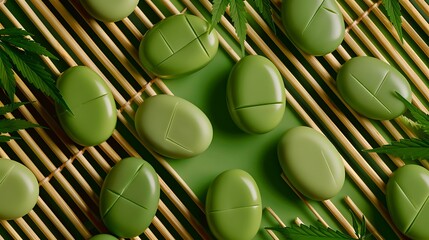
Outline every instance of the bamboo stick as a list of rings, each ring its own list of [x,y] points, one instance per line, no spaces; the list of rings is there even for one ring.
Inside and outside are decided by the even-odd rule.
[[[74,239],[72,235],[68,230],[63,224],[60,220],[39,195],[37,204],[39,207],[52,223],[55,226],[65,239]]]
[[[362,221],[363,214],[362,212],[348,195],[344,199],[347,204],[356,216],[360,216],[359,217]],[[368,229],[374,237],[378,240],[382,240],[384,239],[381,235],[367,218],[365,218],[366,225]]]
[[[164,203],[162,200],[160,200],[159,205],[159,209],[161,213],[169,219],[168,221],[170,222],[174,229],[178,232],[182,239],[187,239],[192,240],[193,238],[184,227],[180,222],[168,208]]]
[[[422,9],[426,16],[429,16],[429,5],[426,1],[422,0],[418,0],[416,1],[418,5],[420,8],[421,9]]]
[[[412,17],[425,33],[429,36],[429,24],[425,19],[413,5],[410,1],[404,0],[400,0],[400,2],[402,6]],[[420,3],[427,6],[429,4]],[[422,0],[419,0],[416,2],[420,1]],[[426,11],[424,12],[427,12],[427,8]]]
[[[271,216],[273,216],[275,220],[279,223],[280,226],[284,228],[285,226],[286,228],[286,226],[280,218],[270,207],[266,207],[265,210],[267,210]],[[274,231],[270,230],[271,229],[266,229],[266,230],[271,237],[272,239],[276,240],[280,239],[275,235]]]
[[[30,226],[27,224],[23,218],[19,218],[14,220],[18,225],[24,233],[29,239],[39,240],[40,239]]]
[[[321,202],[327,207],[330,212],[340,224],[348,233],[351,237],[357,238],[353,228],[350,224],[334,205],[332,203],[330,200],[325,200]],[[283,174],[280,175],[283,179],[295,193],[304,203],[316,217],[327,229],[329,226],[323,219],[320,215],[310,204],[300,192],[294,188],[294,187],[290,182],[287,177]]]
[[[0,223],[3,227],[10,235],[13,239],[18,239],[16,240],[22,239],[22,238],[9,223],[5,220],[0,220]]]
[[[327,223],[321,216],[317,211],[305,198],[290,182],[288,178],[282,172],[281,176],[282,178],[288,185],[293,191],[307,207],[313,214],[316,218],[317,220],[321,222],[321,224],[327,228],[330,226]]]
[[[33,210],[29,212],[28,215],[41,231],[47,239],[54,239],[55,237],[48,227],[46,225],[35,212],[34,210]]]

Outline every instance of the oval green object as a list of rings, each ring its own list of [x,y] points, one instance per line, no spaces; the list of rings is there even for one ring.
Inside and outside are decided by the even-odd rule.
[[[109,234],[98,234],[93,236],[88,240],[118,240],[118,238],[116,238],[116,237]]]
[[[156,213],[160,195],[160,187],[157,173],[149,163],[140,158],[129,157],[121,160],[110,170],[103,183],[100,195],[100,213],[103,221],[107,228],[113,233],[118,236],[126,238],[134,237],[143,233],[150,224]]]
[[[282,3],[282,12],[281,10],[282,19],[286,34],[295,46],[305,52],[312,55],[319,56],[327,54],[335,50],[340,45],[344,38],[345,29],[342,15],[335,0],[284,0]]]
[[[246,240],[251,239],[255,236],[259,229],[262,215],[262,207],[261,198],[258,186],[252,176],[243,170],[237,169],[232,169],[219,174],[213,181],[210,186],[206,198],[206,205],[205,210],[208,223],[210,229],[217,239],[232,240]]]
[[[412,239],[429,239],[428,222],[429,224],[429,171],[421,166],[409,164],[402,167],[395,171],[388,181],[386,191],[386,198],[388,210],[391,216],[393,221],[400,231]]]
[[[125,18],[131,14],[139,3],[139,0],[102,0],[104,1],[96,0],[80,0],[81,3],[90,15],[99,20],[105,22],[114,22],[119,21]]]
[[[265,57],[254,55],[256,56],[246,56],[236,63],[230,73],[227,85],[227,98],[228,108],[231,116],[236,125],[245,132],[252,133],[265,133],[274,129],[282,120],[285,109],[285,104],[286,100],[284,83],[279,72],[272,62]]]
[[[192,73],[202,68],[206,65],[213,59],[217,52],[218,46],[218,37],[215,29],[208,33],[209,25],[205,20],[195,16],[186,14],[179,14],[164,19],[147,32],[141,42],[139,49],[139,54],[142,66],[157,76],[163,78],[174,78]]]
[[[363,56],[353,58],[348,61],[342,66],[337,75],[337,87],[341,96],[349,106],[359,113],[369,118],[377,120],[389,120],[397,117],[405,111],[406,107],[396,95],[395,91],[410,102],[412,94],[409,83],[402,74],[393,67],[382,61],[372,57]]]
[[[82,66],[78,66],[67,69],[57,80],[57,86],[65,101],[71,110],[71,112],[56,104],[56,110],[61,125],[68,136],[75,142],[84,146],[92,146],[97,145],[107,140],[111,135],[115,129],[117,117],[117,113],[114,100],[111,92],[107,85],[99,75],[88,67]]]
[[[167,157],[176,159],[189,158],[202,153],[208,148],[212,140],[213,134],[212,126],[208,118],[201,110],[191,103],[179,97],[162,94],[147,98],[139,107],[135,116],[135,128],[140,138],[149,144],[151,148],[160,154]]]
[[[15,161],[7,159],[0,159],[0,220],[10,220],[19,218],[27,214],[32,210],[36,203],[39,195],[39,187],[37,179],[31,171],[24,165]]]
[[[308,127],[300,126],[288,130],[282,137],[278,146],[278,158],[283,172],[293,186],[304,195],[311,199],[319,201],[328,199],[336,195],[342,188],[345,178],[345,171],[343,162],[341,156],[335,147],[325,136],[313,129]]]

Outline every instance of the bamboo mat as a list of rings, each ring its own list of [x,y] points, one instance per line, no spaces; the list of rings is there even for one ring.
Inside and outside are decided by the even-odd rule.
[[[0,157],[13,159],[22,162],[36,175],[40,186],[40,195],[36,207],[27,215],[14,221],[0,221],[0,239],[86,239],[97,233],[106,231],[99,216],[98,208],[99,192],[104,178],[112,166],[126,156],[142,156],[153,164],[159,175],[161,186],[161,199],[156,216],[151,225],[140,238],[145,239],[207,239],[211,237],[204,219],[203,204],[167,160],[147,148],[145,143],[137,138],[132,119],[138,106],[146,98],[160,93],[173,94],[163,80],[154,77],[140,66],[138,56],[138,45],[146,30],[165,17],[185,11],[209,19],[210,2],[206,0],[157,1],[142,0],[131,16],[118,23],[100,23],[89,17],[77,0],[17,0],[0,3],[1,27],[22,27],[35,34],[34,38],[60,57],[60,61],[53,62],[45,57],[41,59],[55,77],[70,66],[85,65],[96,71],[108,84],[115,98],[118,114],[118,125],[111,138],[98,146],[82,147],[71,142],[62,130],[55,115],[52,101],[30,87],[16,75],[18,89],[14,101],[31,101],[6,117],[23,118],[47,127],[19,131],[20,140],[14,140],[0,146]],[[368,149],[412,135],[399,120],[385,121],[368,120],[352,110],[341,100],[335,86],[335,74],[343,63],[352,57],[364,55],[374,56],[393,65],[409,79],[413,92],[413,103],[427,113],[429,70],[429,3],[424,0],[401,0],[404,40],[402,44],[379,2],[368,0],[337,0],[347,26],[344,41],[335,52],[322,57],[309,56],[292,47],[284,36],[279,14],[280,0],[273,0],[277,37],[250,5],[246,2],[250,23],[247,27],[246,53],[264,55],[274,63],[285,79],[287,102],[305,123],[328,136],[337,147],[345,151],[344,162],[348,176],[389,225],[398,239],[405,239],[391,223],[384,201],[377,196],[384,194],[388,176],[397,168],[407,163],[398,158],[364,153],[360,149]],[[224,16],[218,27],[221,48],[236,62],[241,58],[235,34],[229,16]],[[328,200],[321,203],[348,234],[355,236],[347,213],[340,212],[335,204]],[[296,192],[311,213],[327,227],[328,223],[311,203]],[[351,197],[346,196],[344,202],[358,216],[367,215]],[[378,239],[384,239],[369,220],[368,229]],[[285,225],[272,208],[266,209],[280,225]],[[274,239],[279,239],[275,232],[267,232]],[[419,163],[429,169],[427,160]],[[3,103],[6,96],[0,96]]]

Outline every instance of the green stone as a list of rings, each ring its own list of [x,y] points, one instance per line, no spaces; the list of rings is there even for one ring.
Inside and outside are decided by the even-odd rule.
[[[395,171],[388,181],[386,191],[386,198],[388,210],[391,216],[393,221],[400,231],[412,239],[429,239],[428,222],[429,224],[429,171],[421,166],[409,164],[402,167]]]
[[[208,118],[201,110],[191,103],[179,97],[162,94],[150,97],[143,102],[139,107],[135,116],[135,128],[140,138],[145,142],[154,150],[160,154],[167,157],[176,159],[189,158],[202,153],[208,148],[212,140],[213,132],[212,126]]]
[[[259,229],[262,215],[262,209],[261,198],[258,186],[252,176],[243,170],[237,169],[232,169],[224,172],[217,176],[210,185],[206,198],[206,215],[209,227],[212,232],[218,239],[231,240],[246,240],[251,239],[255,236]]]
[[[293,186],[304,195],[309,198],[318,201],[325,200],[333,197],[339,193],[344,183],[345,177],[345,171],[343,162],[341,156],[335,147],[324,135],[309,127],[300,126],[288,130],[282,137],[278,146],[278,158],[283,172]]]
[[[137,6],[140,0],[80,0],[81,3],[90,15],[99,20],[105,22],[114,22],[119,21],[125,18],[131,14]]]
[[[98,74],[89,68],[84,66],[76,66],[69,69],[62,73],[57,82],[57,86],[65,101],[71,110],[71,112],[56,104],[56,110],[61,125],[68,136],[75,142],[84,146],[92,146],[97,145],[107,140],[112,134],[115,128],[117,119],[117,112],[114,99],[108,86]]]
[[[382,61],[372,57],[363,56],[353,58],[345,63],[338,72],[337,79],[337,87],[341,96],[348,105],[357,112],[369,118],[377,120],[389,120],[400,116],[406,109],[406,107],[397,96],[395,92],[397,92],[403,97],[411,102],[412,93],[409,83],[403,75],[393,67]]]
[[[141,42],[139,49],[139,54],[142,66],[157,76],[163,78],[174,78],[192,73],[204,67],[213,59],[217,52],[218,46],[218,39],[216,29],[208,33],[209,24],[204,20],[196,16],[185,14],[179,14],[164,19],[147,32]]]
[[[228,108],[231,116],[236,125],[245,132],[252,133],[265,133],[271,131],[279,124],[283,117],[286,102],[285,89],[282,77],[277,69],[271,61],[264,57],[260,56],[246,56],[236,63],[230,73],[227,85],[227,98]]]
[[[117,240],[119,239],[114,236],[107,234],[99,234],[97,235],[92,236],[89,240]]]
[[[130,157],[121,160],[110,170],[103,183],[100,195],[100,213],[103,221],[106,226],[111,232],[120,237],[129,238],[137,236],[143,233],[150,224],[156,213],[159,201],[160,193],[160,187],[157,173],[149,163],[139,158]]]
[[[284,27],[287,35],[291,41],[296,47],[309,54],[318,56],[325,55],[335,50],[341,43],[343,41],[345,30],[343,18],[340,10],[335,0],[282,0],[282,6],[281,13]]]
[[[39,187],[37,179],[31,171],[27,167],[22,164],[12,160],[0,158],[0,220],[11,220],[19,218],[29,213],[33,208],[38,200],[39,192]]]

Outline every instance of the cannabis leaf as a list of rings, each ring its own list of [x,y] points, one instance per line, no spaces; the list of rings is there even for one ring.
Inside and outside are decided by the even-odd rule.
[[[49,73],[37,59],[39,55],[44,55],[53,59],[58,59],[42,46],[34,41],[26,37],[32,35],[23,29],[13,28],[7,28],[5,29],[0,29],[0,85],[5,91],[12,103],[16,86],[13,71],[18,72],[31,84],[48,96],[52,97],[54,101],[67,109],[69,109],[56,86],[51,74]]]
[[[398,93],[396,92],[397,97],[401,100],[411,114],[412,116],[420,126],[424,133],[429,134],[429,115],[425,113],[415,106],[413,105]]]
[[[270,229],[278,232],[284,235],[287,239],[294,240],[351,240],[355,238],[339,231],[324,227],[319,221],[319,226],[309,226],[302,224],[298,226],[293,224],[291,227],[271,227],[265,229]],[[371,234],[367,232],[365,218],[363,215],[361,220],[358,219],[350,209],[350,211],[352,216],[353,226],[356,234],[360,240],[367,240],[372,238]]]
[[[244,56],[244,43],[246,36],[246,29],[247,29],[246,25],[247,21],[246,14],[245,5],[243,1],[241,0],[232,0],[230,3],[230,12],[231,18],[233,22],[241,47],[242,53]]]
[[[287,239],[294,240],[344,240],[342,239],[352,240],[353,238],[339,231],[336,231],[330,228],[325,228],[321,226],[316,227],[311,225],[309,226],[302,224],[300,226],[292,225],[291,227],[277,228],[268,228],[276,231],[283,234]]]
[[[6,142],[12,139],[18,139],[18,137],[15,137],[11,136],[5,134],[7,133],[14,132],[23,129],[31,128],[36,127],[41,127],[40,125],[29,122],[25,120],[19,119],[1,119],[0,122],[0,142]],[[0,115],[3,115],[16,109],[22,105],[27,104],[27,102],[21,102],[19,103],[13,103],[0,107]]]
[[[402,101],[414,119],[409,119],[403,116],[403,120],[404,119],[410,123],[406,125],[412,126],[411,130],[418,133],[419,138],[403,139],[396,141],[390,143],[377,148],[366,150],[364,151],[371,152],[390,154],[401,158],[404,160],[422,160],[429,159],[429,115],[425,113],[405,99],[398,93],[396,93],[397,97]]]
[[[261,15],[261,16],[266,22],[273,31],[276,32],[275,27],[275,25],[272,16],[272,9],[270,3],[272,1],[268,0],[253,0],[257,9]]]
[[[383,0],[382,3],[387,12],[387,14],[391,22],[395,28],[401,41],[402,43],[403,41],[403,36],[401,24],[402,24],[401,13],[401,7],[399,1],[400,0]]]
[[[390,144],[384,145],[378,148],[371,149],[365,151],[370,152],[390,154],[401,158],[404,160],[420,160],[429,159],[429,139],[427,138],[422,139],[416,138],[409,139],[402,139],[398,141],[391,142]]]
[[[218,23],[225,12],[229,4],[230,7],[230,15],[241,46],[242,53],[244,56],[244,42],[246,37],[247,23],[247,14],[245,5],[243,0],[213,0],[213,7],[212,12],[211,25],[209,31]],[[252,0],[258,11],[262,17],[273,30],[275,33],[275,28],[274,21],[272,17],[272,8],[269,0]]]

